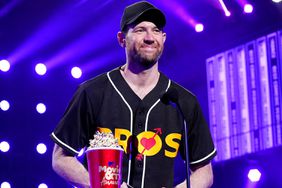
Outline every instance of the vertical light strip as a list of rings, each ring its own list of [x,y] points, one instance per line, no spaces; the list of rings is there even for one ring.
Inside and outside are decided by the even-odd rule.
[[[130,106],[121,93],[117,88],[111,79],[109,74],[110,72],[109,73],[108,71],[107,76],[110,82],[116,91],[120,96],[124,102],[127,106],[130,112],[130,130],[132,136],[133,126],[133,114],[132,110]],[[129,184],[131,169],[131,151],[129,154],[129,160],[128,171],[127,184]],[[130,143],[130,151],[131,149],[131,144],[133,143]]]

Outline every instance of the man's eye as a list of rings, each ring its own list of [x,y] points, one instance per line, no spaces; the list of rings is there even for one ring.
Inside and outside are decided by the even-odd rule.
[[[145,31],[142,29],[136,29],[135,32],[139,33]]]
[[[162,31],[159,29],[153,29],[155,30],[153,31],[158,33]]]
[[[139,33],[144,31],[144,29],[142,28],[136,28],[134,31],[134,32]]]

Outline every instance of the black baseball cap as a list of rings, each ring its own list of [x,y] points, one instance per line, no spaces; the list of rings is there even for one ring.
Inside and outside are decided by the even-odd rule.
[[[133,24],[137,24],[143,21],[148,21],[153,22],[158,28],[162,28],[166,25],[166,20],[165,16],[162,12],[162,11],[158,9],[154,6],[146,1],[140,1],[126,7],[124,10],[121,20],[120,27],[121,31],[125,31],[127,27],[126,26]]]

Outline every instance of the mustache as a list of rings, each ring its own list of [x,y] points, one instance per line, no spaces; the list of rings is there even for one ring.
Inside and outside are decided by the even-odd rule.
[[[157,48],[159,46],[155,44],[143,44],[139,47],[150,47]]]

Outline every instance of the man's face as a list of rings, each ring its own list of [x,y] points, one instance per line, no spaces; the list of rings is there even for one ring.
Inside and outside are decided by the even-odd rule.
[[[164,43],[166,38],[166,34],[161,31],[154,23],[146,21],[144,21],[132,27],[129,27],[128,31],[125,37],[125,41],[127,57],[131,61],[136,63],[140,63],[144,66],[151,66],[157,62],[161,55],[164,47]]]

